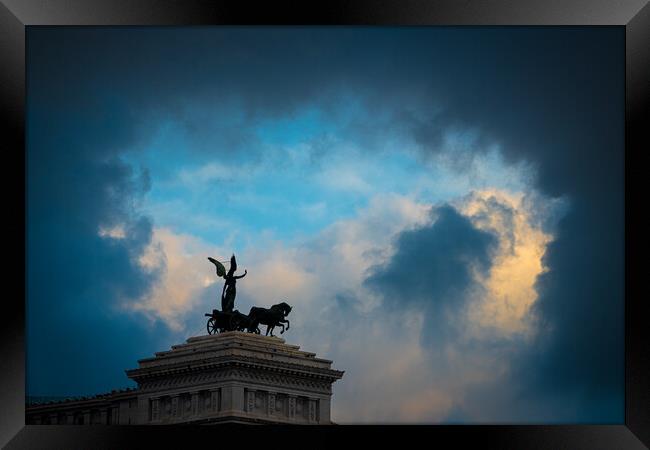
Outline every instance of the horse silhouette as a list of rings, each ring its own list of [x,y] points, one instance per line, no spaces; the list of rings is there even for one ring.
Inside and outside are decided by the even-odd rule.
[[[292,308],[288,303],[283,302],[272,306],[268,309],[259,307],[252,307],[249,313],[250,322],[247,327],[249,331],[253,331],[259,333],[259,324],[266,325],[267,327],[266,334],[268,337],[269,333],[273,336],[273,329],[277,326],[282,327],[281,335],[285,330],[284,324],[287,324],[286,330],[290,329],[290,322],[284,318],[291,312]]]

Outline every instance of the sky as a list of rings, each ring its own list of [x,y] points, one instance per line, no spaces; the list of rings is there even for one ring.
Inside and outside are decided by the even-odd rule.
[[[207,256],[226,261],[232,253],[248,275],[237,284],[236,310],[285,302],[293,306],[290,329],[282,338],[332,361],[346,375],[333,386],[332,419],[339,423],[624,423],[624,170],[624,35],[621,27],[188,27],[27,27],[27,102],[26,389],[29,396],[91,395],[134,385],[124,374],[142,359],[205,332],[205,313],[219,307],[222,284]]]

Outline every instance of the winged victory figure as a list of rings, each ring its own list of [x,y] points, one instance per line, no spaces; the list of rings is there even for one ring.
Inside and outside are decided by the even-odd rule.
[[[208,257],[208,260],[216,265],[216,272],[219,277],[223,277],[225,281],[222,292],[221,299],[222,312],[232,312],[234,308],[234,303],[236,295],[236,280],[242,278],[247,275],[247,270],[245,270],[244,274],[239,276],[234,275],[237,269],[237,265],[235,255],[233,254],[230,261],[230,267],[227,273],[225,268],[220,262],[213,258]]]

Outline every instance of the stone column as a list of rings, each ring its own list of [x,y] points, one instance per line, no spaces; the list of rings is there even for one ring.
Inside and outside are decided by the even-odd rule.
[[[88,410],[84,410],[83,412],[82,410],[83,418],[83,424],[86,425],[90,425],[91,423],[91,412]]]
[[[174,394],[171,398],[171,417],[174,419],[178,417],[179,415],[179,396]]]
[[[249,414],[250,413],[254,412],[255,408],[255,397],[256,393],[255,390],[249,389],[248,389],[246,393],[246,410]]]
[[[316,411],[317,401],[314,399],[310,398],[306,401],[308,401],[308,420],[311,424],[316,422]]]
[[[220,410],[219,405],[219,391],[220,390],[216,389],[210,392],[211,398],[211,410],[212,412],[216,412]]]
[[[191,397],[189,400],[187,395],[182,395],[180,398],[180,416],[183,417],[189,416],[191,412]],[[188,409],[188,405],[189,403],[189,407]]]
[[[108,415],[108,411],[107,408],[103,408],[100,412],[100,423],[104,425],[106,425],[108,422],[108,418],[107,420]]]
[[[119,422],[120,425],[125,424],[130,424],[129,420],[131,416],[130,415],[129,402],[128,400],[126,401],[121,401],[119,405],[119,410],[118,414]]]
[[[70,425],[74,424],[74,413],[70,412],[67,412],[66,415],[66,424]]]
[[[156,422],[159,420],[160,416],[160,405],[159,398],[152,398],[151,401],[151,420],[152,422]]]
[[[58,424],[58,419],[57,414],[50,414],[49,416],[50,420],[50,424]]]
[[[232,397],[231,399],[232,403],[232,409],[238,411],[244,411],[245,407],[244,402],[245,401],[244,396],[244,386],[235,385],[230,389]]]
[[[296,407],[296,396],[290,395],[287,400],[288,406],[288,417],[291,421],[295,419]]]
[[[114,406],[111,410],[111,422],[114,426],[115,425],[119,424],[119,406]]]
[[[276,405],[275,399],[276,401],[276,394],[272,392],[268,392],[267,407],[267,414],[272,417],[275,413]]]
[[[33,418],[34,424],[39,425],[41,424],[42,420],[40,415],[35,415]]]
[[[226,411],[233,409],[233,389],[231,386],[227,386],[222,388],[220,393],[221,397],[221,409]]]
[[[138,396],[136,403],[137,410],[133,413],[133,408],[130,408],[130,413],[132,418],[131,423],[134,424],[144,424],[149,423],[150,399],[145,396]]]
[[[144,424],[149,422],[149,417],[150,399],[143,395],[139,395],[135,402],[135,406],[136,410],[134,412],[131,404],[131,400],[129,400],[129,413],[131,417],[131,423],[138,425]]]
[[[194,416],[198,415],[198,407],[199,393],[198,391],[195,391],[191,392],[191,415]]]

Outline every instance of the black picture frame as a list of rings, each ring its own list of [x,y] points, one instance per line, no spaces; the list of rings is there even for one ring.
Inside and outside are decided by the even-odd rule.
[[[626,45],[625,250],[625,366],[626,374],[625,423],[621,425],[427,426],[293,428],[289,432],[303,434],[302,438],[324,445],[343,444],[351,432],[383,439],[387,432],[411,446],[420,438],[435,445],[468,445],[492,448],[545,448],[600,449],[645,448],[650,445],[650,355],[647,308],[640,284],[642,271],[641,258],[645,242],[639,218],[643,212],[634,196],[641,192],[644,166],[634,163],[650,147],[647,117],[650,87],[650,7],[647,0],[608,1],[604,0],[340,0],[252,2],[248,1],[164,0],[2,0],[0,6],[0,83],[3,123],[8,131],[3,134],[3,154],[11,157],[4,171],[15,175],[2,177],[4,191],[13,203],[10,207],[9,236],[19,235],[24,239],[9,238],[16,246],[14,259],[20,262],[6,268],[7,277],[16,288],[15,293],[5,295],[1,333],[0,444],[9,448],[121,448],[152,446],[185,448],[188,442],[224,445],[226,438],[241,440],[241,433],[194,427],[125,427],[25,426],[25,419],[25,231],[25,76],[25,32],[27,26],[50,25],[151,25],[164,26],[203,25],[581,25],[613,25],[625,27]],[[288,438],[285,427],[261,428],[244,432],[250,442],[274,441],[272,445],[281,445]]]

